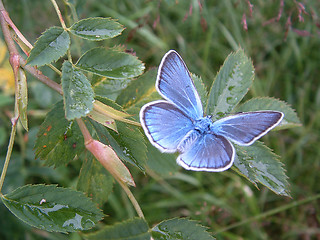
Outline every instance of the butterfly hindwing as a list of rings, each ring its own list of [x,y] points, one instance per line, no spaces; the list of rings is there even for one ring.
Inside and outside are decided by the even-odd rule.
[[[159,67],[156,85],[158,91],[164,98],[173,103],[183,112],[192,119],[196,119],[203,116],[203,110],[200,98],[197,92],[193,82],[190,74],[184,62],[177,52],[171,49],[163,58]]]
[[[276,111],[258,111],[254,112],[248,112],[240,113],[230,116],[221,119],[213,123],[214,133],[225,137],[239,145],[246,146],[251,145],[255,141],[264,135],[273,128],[280,123],[283,117],[283,113]]]
[[[200,171],[207,171],[216,172],[223,171],[231,167],[233,163],[235,155],[235,151],[233,146],[228,139],[224,138],[223,136],[219,136],[214,134],[199,134],[197,139],[183,152],[182,151],[180,155],[177,159],[177,163],[183,167],[189,170]]]
[[[159,100],[160,101],[155,101],[148,104],[144,105],[140,112],[140,121],[145,132],[148,138],[152,144],[163,152],[175,152],[178,146],[181,141],[193,127],[191,119],[187,117],[184,113],[173,104],[167,101]]]

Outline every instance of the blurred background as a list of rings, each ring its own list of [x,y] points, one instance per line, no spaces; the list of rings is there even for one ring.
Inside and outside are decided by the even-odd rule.
[[[320,119],[320,2],[316,0],[302,1],[262,1],[235,0],[215,1],[193,0],[189,1],[167,0],[160,1],[136,0],[125,1],[117,0],[67,0],[58,2],[62,11],[66,11],[68,3],[75,4],[79,19],[97,16],[115,18],[126,27],[122,35],[114,39],[100,42],[87,42],[81,45],[82,52],[96,45],[109,47],[121,45],[134,54],[146,64],[146,69],[158,66],[163,55],[170,49],[176,49],[183,58],[191,72],[201,76],[208,89],[225,58],[232,52],[242,47],[253,62],[256,72],[254,84],[245,98],[268,96],[277,98],[290,104],[296,111],[303,126],[268,134],[263,141],[279,155],[287,174],[292,198],[278,196],[260,184],[258,190],[248,181],[232,171],[217,173],[190,172],[182,170],[174,176],[166,176],[162,181],[134,171],[137,187],[133,191],[144,212],[150,225],[172,217],[186,217],[199,221],[209,229],[217,239],[320,239],[320,213],[319,198],[293,207],[292,202],[315,196],[320,193],[320,149],[319,145]],[[58,95],[37,81],[28,78],[30,99],[29,111],[30,130],[27,136],[21,128],[16,139],[17,144],[6,181],[6,192],[28,183],[57,183],[63,186],[74,186],[77,179],[80,163],[73,163],[67,168],[54,169],[42,166],[40,160],[35,160],[32,149],[37,128],[32,127],[40,124],[49,108],[59,99]],[[51,26],[59,26],[60,24],[50,1],[36,0],[6,0],[4,4],[12,20],[29,41],[33,44],[41,33]],[[2,166],[11,126],[5,111],[12,111],[13,96],[10,90],[10,73],[3,42],[0,53],[0,83],[3,99],[1,103],[0,128],[0,157]],[[112,223],[125,219],[135,214],[122,206],[115,200],[120,196],[125,197],[116,186],[104,211],[112,216],[104,221]],[[10,228],[17,240],[28,227],[15,218],[1,205],[0,210],[0,236],[4,236]],[[48,76],[59,81],[56,75],[48,69],[41,69]],[[50,239],[63,239],[57,234],[51,234],[42,237]],[[278,209],[276,214],[269,214],[272,209]],[[69,9],[67,15],[71,18]]]

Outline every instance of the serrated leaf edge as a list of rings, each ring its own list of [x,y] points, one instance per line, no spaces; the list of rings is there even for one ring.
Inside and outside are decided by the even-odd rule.
[[[290,195],[290,191],[289,189],[290,184],[287,180],[290,178],[284,173],[287,171],[284,167],[283,169],[284,164],[280,161],[280,156],[275,153],[274,153],[273,149],[270,148],[260,141],[255,141],[259,144],[261,144],[261,146],[267,149],[274,159],[280,163],[280,168],[283,173],[285,177],[285,180],[284,185],[285,185],[289,188],[283,191],[287,194],[279,194],[267,186],[266,186],[259,181],[256,176],[257,176],[257,174],[255,170],[254,173],[254,178],[256,178],[252,181],[235,167],[232,167],[232,169],[248,180],[250,182],[254,184],[257,189],[259,189],[259,185],[258,187],[257,182],[266,187],[273,192],[278,195],[286,196],[291,197]],[[250,148],[250,146],[248,146],[245,148]],[[239,147],[241,147],[240,145]]]
[[[182,218],[174,217],[176,218],[168,219],[164,220],[157,224],[151,229],[149,230],[152,232],[154,228],[158,226],[162,223],[166,223],[165,222],[177,220],[178,222],[181,221],[185,221],[185,220],[187,221],[195,224],[195,226],[200,227],[202,229],[212,237],[212,239],[215,239],[209,231],[208,231],[210,228],[201,224],[199,221],[190,219],[188,218]]]
[[[147,222],[146,223],[145,219],[137,217],[135,217],[121,222],[117,222],[112,225],[107,225],[97,231],[93,233],[84,234],[84,236],[88,237],[88,238],[96,236],[102,232],[103,232],[107,229],[113,230],[111,229],[113,229],[117,226],[125,224],[129,224],[137,220],[143,220],[146,224],[149,230],[144,233],[141,234],[149,233],[150,231],[150,229]],[[139,236],[140,234],[138,235],[133,235],[135,236]]]
[[[248,62],[250,62],[253,67],[253,74],[250,80],[251,80],[251,86],[253,82],[255,77],[255,70],[252,59],[248,57],[245,53],[244,49],[240,47],[239,48],[237,51],[233,52],[230,53],[226,58],[223,63],[220,67],[219,70],[215,76],[210,88],[208,92],[208,95],[206,103],[204,112],[207,114],[208,114],[207,109],[208,109],[209,99],[210,99],[209,96],[211,92],[215,82],[221,71],[225,66],[225,63],[226,65],[228,59],[232,56],[234,56],[238,54],[238,53],[242,51],[244,56],[247,58]],[[245,96],[249,90],[250,86],[247,91],[244,95]],[[234,107],[234,109],[236,108],[238,104]]]
[[[81,38],[93,41],[100,41],[105,40],[116,37],[117,36],[121,35],[125,28],[122,24],[117,21],[117,19],[114,19],[110,17],[105,18],[103,17],[90,17],[88,18],[82,19],[74,23],[73,24],[72,26],[67,29],[67,31],[68,31],[74,35]],[[122,29],[119,34],[116,35],[112,37],[108,38],[98,39],[94,39],[88,38],[84,36],[80,36],[77,34],[75,34],[73,28],[75,25],[85,21],[91,20],[95,20],[95,19],[99,20],[100,19],[112,20],[113,21],[118,24],[120,25],[118,26],[122,28]]]
[[[110,77],[100,74],[97,73],[86,69],[84,69],[78,66],[79,61],[83,58],[82,57],[86,55],[87,53],[96,49],[101,49],[116,52],[129,55],[135,58],[141,65],[141,72],[140,74],[133,77],[128,78],[131,79],[132,79],[142,75],[144,70],[145,70],[145,64],[136,56],[126,53],[125,52],[114,49],[108,49],[104,47],[95,47],[90,49],[81,55],[77,61],[74,65],[74,67],[82,71],[89,72],[94,74],[100,76],[112,79],[124,79],[122,78],[118,78]]]
[[[65,32],[68,32],[61,27],[54,26],[52,27],[51,27],[42,33],[41,34],[37,39],[34,45],[35,48],[36,46],[39,41],[44,35],[46,33],[52,29],[56,28],[57,29],[63,29],[62,33],[59,36]],[[30,52],[29,56],[27,60],[27,64],[32,66],[36,65],[37,66],[43,66],[47,64],[40,65],[38,64],[32,64],[33,58],[31,61],[29,60],[31,53],[34,48],[32,48]],[[55,62],[63,56],[64,56],[66,52],[64,54],[56,59],[54,59],[50,62]],[[69,38],[69,44],[68,49],[70,45],[70,36]]]
[[[79,195],[83,195],[87,200],[87,202],[90,202],[90,200],[94,207],[95,206],[98,211],[96,213],[97,216],[99,212],[101,214],[100,219],[97,220],[97,222],[101,221],[105,215],[101,209],[99,209],[97,204],[91,201],[89,197],[86,196],[84,192],[78,191],[73,189],[60,187],[59,188],[57,184],[35,184],[37,185],[32,184],[28,184],[17,188],[9,193],[5,195],[1,195],[1,197],[2,201],[9,211],[13,214],[19,219],[29,225],[34,227],[39,228],[39,227],[29,222],[27,222],[19,217],[13,212],[9,208],[4,200],[4,199],[9,202],[9,201],[17,203],[23,205],[23,204],[14,199],[10,199],[10,194],[14,194],[17,191],[21,191],[21,189],[28,187],[54,187],[58,189],[63,189],[69,192],[74,192]],[[58,231],[58,232],[67,233],[69,232],[67,231]],[[52,230],[52,231],[45,229],[46,231],[53,232],[57,232]],[[9,199],[8,197],[9,194]]]

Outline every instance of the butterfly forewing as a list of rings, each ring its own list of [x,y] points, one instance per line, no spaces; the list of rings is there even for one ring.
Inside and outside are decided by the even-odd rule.
[[[280,123],[283,117],[283,113],[275,111],[257,111],[255,112],[250,112],[240,113],[230,116],[221,119],[213,123],[213,131],[215,134],[223,136],[236,143],[236,144],[245,146],[250,145]]]
[[[192,119],[196,119],[203,116],[203,110],[200,98],[195,88],[194,84],[192,80],[189,72],[184,62],[177,52],[171,50],[164,56],[159,67],[156,86],[158,91],[163,97],[173,103],[182,111],[188,116]]]
[[[147,136],[150,141],[153,145],[159,149],[164,152],[175,152],[178,146],[181,141],[193,127],[192,121],[180,110],[173,104],[166,101],[159,100],[145,105],[140,112],[140,121]]]

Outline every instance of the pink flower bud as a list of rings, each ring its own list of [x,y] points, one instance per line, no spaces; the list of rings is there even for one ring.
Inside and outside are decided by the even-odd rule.
[[[135,186],[135,183],[133,179],[131,174],[126,166],[125,166],[111,147],[104,144],[96,140],[92,140],[92,141],[86,143],[86,147],[95,157],[111,174],[117,181],[120,181],[129,185],[134,186]]]

